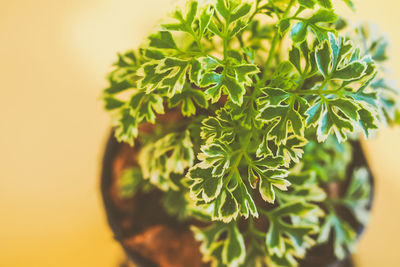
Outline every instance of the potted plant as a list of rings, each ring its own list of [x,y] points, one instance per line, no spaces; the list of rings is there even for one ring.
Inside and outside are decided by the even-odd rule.
[[[373,181],[358,140],[361,134],[368,137],[381,126],[399,122],[397,94],[387,81],[384,66],[387,42],[367,25],[352,27],[335,13],[330,0],[258,0],[252,1],[217,0],[213,1],[189,1],[183,12],[180,8],[138,49],[120,54],[109,77],[109,86],[103,93],[105,108],[112,116],[113,133],[108,143],[103,163],[102,192],[109,221],[117,240],[121,242],[129,257],[140,266],[327,266],[331,264],[349,264],[342,262],[353,250],[358,237],[368,220],[373,192]],[[352,0],[343,0],[352,9]]]

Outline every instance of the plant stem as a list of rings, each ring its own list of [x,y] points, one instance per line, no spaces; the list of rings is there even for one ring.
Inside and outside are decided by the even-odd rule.
[[[279,31],[276,31],[271,44],[270,52],[269,52],[267,60],[264,67],[263,77],[266,77],[267,72],[269,71],[269,67],[271,63],[273,58],[275,55],[276,46],[279,40]]]
[[[329,76],[325,78],[325,79],[318,89],[318,91],[320,94],[324,91],[323,90],[330,80],[330,77]]]
[[[239,155],[237,157],[231,169],[229,174],[226,178],[224,182],[223,186],[226,187],[232,178],[234,173],[237,171],[238,171],[238,167],[243,157],[246,156],[246,151],[249,144],[252,136],[252,132],[250,132],[247,137],[247,139],[245,143],[240,150],[238,150]],[[236,151],[232,153],[236,153]]]
[[[259,11],[259,5],[260,1],[256,1],[256,5],[255,10],[253,13],[250,17],[248,21],[252,21],[256,15]]]
[[[327,90],[323,91],[315,90],[302,90],[298,91],[294,91],[295,94],[302,95],[317,95],[328,94],[332,94],[337,92],[337,90]]]
[[[272,213],[263,209],[260,209],[259,212],[264,215],[268,217],[266,218],[270,218],[271,214]]]
[[[229,15],[225,22],[223,36],[223,51],[224,61],[226,61],[227,57],[227,55],[229,43],[230,40],[228,39],[229,27],[231,16],[229,12]]]
[[[268,76],[267,76],[271,62],[274,57],[276,53],[276,47],[280,38],[279,37],[280,34],[278,29],[277,29],[271,43],[271,47],[268,55],[267,60],[265,64],[263,74],[263,78],[261,81],[262,84],[266,82]],[[295,1],[293,0],[291,0],[288,5],[281,19],[279,20],[285,19],[287,16],[291,8]]]
[[[233,176],[236,171],[238,171],[238,167],[244,154],[242,150],[239,155],[238,155],[234,164],[231,168],[231,170],[229,174],[226,178],[223,184],[224,189],[229,183]]]

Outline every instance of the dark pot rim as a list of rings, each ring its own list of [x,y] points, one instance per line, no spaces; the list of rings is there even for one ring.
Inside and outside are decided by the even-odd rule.
[[[108,191],[112,184],[113,168],[114,159],[118,154],[119,150],[123,143],[119,143],[114,136],[114,132],[112,131],[106,145],[105,151],[102,162],[101,179],[101,193],[108,223],[114,235],[114,237],[122,247],[125,253],[131,261],[135,264],[140,267],[158,267],[158,266],[138,253],[129,250],[122,242],[124,238],[121,228],[120,228],[116,219],[116,211],[112,202],[112,200]]]
[[[114,237],[122,247],[129,260],[130,260],[139,267],[159,267],[158,265],[139,254],[128,249],[122,242],[126,236],[124,236],[116,218],[116,211],[114,208],[111,197],[109,193],[109,189],[112,185],[113,167],[114,160],[123,144],[118,142],[114,136],[114,132],[112,130],[111,133],[106,144],[105,151],[102,162],[101,178],[101,182],[100,184],[102,197],[108,223],[114,235]],[[363,166],[368,170],[371,187],[371,191],[369,203],[369,208],[371,211],[375,192],[375,184],[373,176],[360,143],[359,141],[349,141],[353,148],[353,159],[348,168],[348,175],[357,168]],[[345,266],[353,266],[351,257],[351,253],[348,253],[346,259],[342,260],[337,259],[327,266],[335,266],[340,262],[345,264]],[[357,241],[359,240],[365,230],[366,227],[360,224],[357,230]]]

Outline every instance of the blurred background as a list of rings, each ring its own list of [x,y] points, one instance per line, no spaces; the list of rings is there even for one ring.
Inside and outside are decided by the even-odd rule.
[[[99,94],[106,85],[105,77],[117,53],[137,46],[158,21],[173,6],[174,0],[35,0],[0,0],[0,197],[0,266],[87,266],[106,267],[115,266],[124,259],[120,246],[114,241],[110,230],[107,226],[99,191],[100,163],[105,143],[109,133],[109,117],[103,112]],[[398,255],[400,235],[399,227],[400,215],[398,206],[400,202],[400,128],[382,130],[376,139],[363,143],[376,179],[376,198],[374,203],[372,220],[360,242],[356,256],[357,265],[363,267],[400,266]],[[358,11],[356,15],[339,4],[340,12],[356,20],[373,20],[392,38],[392,55],[391,66],[394,70],[393,77],[400,79],[400,32],[398,27],[400,0],[354,0]]]

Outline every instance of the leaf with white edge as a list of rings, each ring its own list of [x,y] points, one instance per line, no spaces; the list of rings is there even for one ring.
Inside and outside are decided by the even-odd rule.
[[[223,37],[223,33],[221,27],[220,27],[211,19],[208,26],[208,31],[213,34],[222,38]]]
[[[235,83],[235,79],[232,77],[228,76],[224,76],[220,74],[216,73],[208,73],[204,75],[201,85],[203,87],[205,87],[212,86],[206,90],[205,93],[211,100],[213,104],[214,103],[218,101],[220,99],[223,89],[227,91],[227,86],[224,81],[228,81],[228,84],[233,86],[230,88],[233,92],[232,93],[235,98],[238,91],[241,96],[243,95],[245,91],[241,88],[239,84]],[[236,98],[236,102],[240,99]]]
[[[284,36],[287,31],[289,30],[290,26],[290,20],[288,19],[284,19],[280,20],[280,21],[278,25],[279,31],[282,37],[283,36]]]
[[[360,78],[364,73],[366,69],[366,65],[365,63],[356,61],[349,64],[342,68],[338,69],[334,72],[332,74],[331,79],[348,80],[354,80]]]
[[[176,10],[172,17],[179,21],[176,23],[166,24],[162,25],[165,30],[174,31],[180,31],[185,32],[192,36],[194,41],[200,50],[202,49],[201,39],[206,31],[211,20],[213,15],[213,11],[212,5],[208,4],[199,7],[199,1],[192,0],[188,2],[186,14],[185,16],[181,10]]]
[[[293,131],[297,135],[301,137],[304,135],[304,120],[295,107],[296,96],[290,96],[288,102],[291,104],[284,105],[268,106],[261,110],[260,114],[258,115],[258,119],[264,122],[269,122],[273,125],[270,129],[268,133],[269,136],[275,138],[277,144],[284,143],[286,142],[289,132]]]
[[[387,79],[383,78],[380,78],[375,80],[370,83],[370,87],[373,91],[377,93],[377,99],[376,103],[378,106],[378,113],[379,121],[389,125],[396,121],[396,114],[400,111],[399,98],[400,94],[397,86]]]
[[[167,75],[167,73],[160,74],[155,72],[158,66],[159,62],[160,61],[150,61],[150,62],[143,64],[141,68],[137,71],[138,75],[141,77],[138,81],[138,87],[143,89],[144,90],[148,93],[150,93],[155,90],[155,89],[160,87],[160,84],[162,81]]]
[[[141,121],[145,120],[155,124],[156,113],[160,114],[164,114],[163,98],[155,93],[150,94],[146,94],[146,92],[142,91],[138,91],[134,94],[133,94],[129,103],[130,106],[134,112],[133,113],[137,120]]]
[[[343,92],[344,95],[349,96],[359,103],[359,104],[365,108],[369,108],[373,110],[376,110],[377,106],[378,98],[377,92],[370,89],[369,86],[371,85],[371,81],[375,78],[375,74],[356,91],[351,90],[347,90]]]
[[[280,257],[277,255],[270,255],[267,259],[268,266],[274,267],[291,266],[297,266],[298,264],[297,260],[296,260],[295,256],[290,253],[286,253]],[[288,240],[285,240],[287,250],[289,251],[293,250],[292,247],[293,247]]]
[[[360,107],[351,99],[342,98],[344,99],[336,98],[338,99],[330,99],[320,100],[315,103],[308,109],[306,113],[308,117],[306,121],[307,125],[318,125],[317,137],[319,142],[325,141],[329,134],[334,132],[339,141],[343,141],[347,139],[347,133],[351,133],[354,132],[354,126],[359,122],[359,113]]]
[[[324,77],[327,77],[330,71],[331,59],[331,52],[329,44],[327,41],[324,41],[320,47],[318,47],[315,53],[316,55],[316,60],[318,68],[321,73]]]
[[[324,77],[328,79],[347,81],[357,81],[368,75],[372,75],[374,71],[373,62],[368,58],[364,58],[360,59],[358,52],[359,50],[353,48],[352,44],[341,37],[336,38],[334,34],[328,33],[329,39],[325,41],[316,49],[315,56],[319,70]]]
[[[338,18],[338,16],[331,10],[320,9],[309,18],[308,21],[309,23],[328,22],[335,22]]]
[[[155,34],[149,36],[150,43],[149,44],[151,47],[159,49],[177,49],[177,47],[172,35],[169,31],[160,31]]]
[[[334,233],[333,238],[334,250],[335,256],[341,259],[345,258],[349,252],[353,252],[354,250],[356,239],[356,233],[349,224],[345,221],[341,219],[333,212],[331,212],[324,218],[324,222],[320,230],[318,238],[318,243],[324,243],[328,242],[330,234],[333,230]]]
[[[299,4],[304,7],[308,8],[312,8],[310,9],[314,8],[315,4],[316,4],[316,0],[298,0]]]
[[[181,92],[185,83],[186,79],[186,75],[190,67],[190,61],[183,60],[176,58],[164,58],[157,66],[156,71],[160,76],[164,76],[161,83],[161,87],[168,87],[168,96],[172,97],[177,93]]]
[[[355,10],[355,6],[352,0],[343,0],[349,8],[351,8],[354,12]]]
[[[242,18],[250,13],[252,6],[252,5],[248,3],[244,3],[236,9],[230,16],[230,22],[233,22]]]
[[[328,9],[332,9],[332,4],[331,0],[316,0],[320,7]]]
[[[118,81],[114,80],[114,77],[109,76],[109,85],[105,90],[104,88],[104,92],[106,95],[111,94],[116,94],[126,90],[129,89],[133,88],[133,87],[132,83],[126,80]]]
[[[283,157],[278,157],[269,156],[256,160],[250,160],[252,161],[247,163],[249,164],[248,171],[248,180],[250,185],[254,190],[257,186],[257,183],[259,183],[259,189],[262,196],[264,200],[273,203],[275,198],[275,195],[273,186],[281,190],[286,190],[290,183],[284,179],[288,174],[287,170],[279,169],[280,166],[284,164]]]
[[[162,51],[156,49],[152,49],[148,48],[149,49],[141,49],[140,51],[143,57],[149,60],[160,60],[164,58],[165,56]]]
[[[171,107],[175,107],[179,105],[181,105],[181,111],[184,116],[188,116],[189,117],[196,114],[196,108],[195,103],[199,106],[203,108],[207,108],[208,107],[208,103],[204,94],[201,90],[195,89],[192,88],[190,84],[186,83],[181,93],[176,94],[169,100],[170,106]]]
[[[208,57],[202,57],[198,58],[198,60],[201,64],[202,69],[207,72],[210,71],[212,71],[218,68],[223,66],[220,61],[210,56],[206,56]]]
[[[212,20],[209,25],[209,30],[215,34],[223,38],[230,39],[234,37],[247,27],[248,23],[246,17],[249,17],[250,13],[252,9],[252,4],[246,2],[242,3],[240,1],[236,1],[228,0],[230,1],[221,0],[217,0],[215,6],[217,13],[223,18],[223,22],[218,19],[218,25]]]
[[[299,137],[295,135],[292,135],[287,138],[286,143],[283,144],[283,143],[278,146],[277,155],[282,156],[284,159],[285,164],[284,165],[285,167],[289,167],[290,163],[293,162],[298,163],[301,158],[303,153],[304,153],[303,149],[307,142],[306,138]]]
[[[258,129],[261,128],[262,123],[258,120],[256,118],[259,112],[256,106],[250,97],[245,97],[244,102],[241,106],[235,104],[231,101],[230,101],[226,103],[224,108],[230,113],[233,120],[239,124],[240,124],[240,126],[250,130],[254,127]]]
[[[302,70],[300,56],[300,49],[295,46],[293,46],[291,50],[289,52],[289,60],[296,68],[299,72],[300,73],[302,73]]]
[[[306,38],[308,31],[308,24],[302,21],[297,23],[292,27],[290,34],[291,39],[296,43],[300,43],[303,42]]]
[[[282,104],[281,103],[289,98],[291,94],[288,92],[284,90],[278,88],[273,88],[269,87],[261,89],[264,95],[260,96],[257,100],[258,107],[262,107],[266,105],[270,105],[274,106]]]
[[[311,171],[305,171],[297,173],[292,171],[286,179],[292,184],[288,191],[279,192],[278,197],[279,203],[285,204],[286,203],[296,202],[299,198],[300,199],[307,202],[320,202],[326,199],[326,194],[324,190],[319,186],[318,180],[315,172]]]
[[[309,29],[313,32],[320,41],[327,39],[328,33],[336,31],[334,29],[326,28],[320,25],[319,23],[335,22],[338,18],[337,16],[332,10],[320,9],[310,17],[306,19],[302,19],[301,21],[296,23],[291,29],[290,36],[294,43],[301,43],[305,41],[308,33]],[[283,30],[285,30],[285,26],[287,26],[287,22],[283,22],[284,26]]]
[[[246,187],[243,183],[239,174],[237,170],[234,170],[232,175],[229,174],[222,179],[224,180],[228,179],[231,175],[229,186],[221,189],[221,191],[216,198],[212,200],[208,203],[204,203],[198,202],[197,204],[201,206],[206,212],[210,213],[212,221],[221,221],[225,223],[229,223],[233,220],[235,220],[240,216],[248,218],[250,214],[254,217],[258,217],[258,213],[254,201],[248,192]]]
[[[132,110],[129,108],[122,108],[115,119],[112,122],[112,124],[115,128],[115,136],[119,142],[125,142],[131,145],[132,146],[134,142],[134,139],[137,137],[138,133],[138,121],[136,117],[137,116],[132,115]]]
[[[234,129],[235,125],[233,123],[231,118],[226,109],[221,109],[216,112],[216,117],[208,117],[202,121],[201,132],[200,134],[202,139],[204,139],[206,144],[214,143],[216,140],[220,141],[224,143],[229,143],[233,142],[235,135]]]
[[[323,215],[322,211],[315,205],[302,202],[295,202],[287,204],[268,212],[268,216],[270,225],[265,240],[267,249],[270,254],[280,257],[288,253],[287,246],[285,240],[289,239],[290,243],[293,247],[294,251],[292,253],[300,256],[304,256],[306,249],[314,245],[315,240],[310,236],[318,231],[318,224],[302,223],[302,220],[297,223],[289,223],[282,219],[288,216],[295,216],[300,218],[315,217],[319,217]]]
[[[279,88],[282,90],[293,90],[298,84],[299,75],[294,70],[293,64],[292,64],[288,61],[287,61],[280,62],[271,78],[271,81],[267,88]]]
[[[259,69],[255,65],[249,64],[238,64],[231,66],[225,70],[221,74],[213,71],[204,74],[200,84],[201,87],[207,87],[205,94],[211,99],[213,103],[217,102],[220,98],[222,93],[229,95],[230,99],[236,104],[240,106],[243,101],[243,95],[245,94],[246,90],[245,86],[252,84],[251,76],[259,72]],[[232,72],[232,75],[227,73]],[[219,66],[216,63],[215,66]]]
[[[200,228],[192,226],[191,229],[194,233],[196,240],[201,242],[200,250],[203,255],[203,260],[207,262],[211,261],[215,264],[212,266],[219,266],[222,264],[226,266],[240,266],[244,262],[246,254],[245,244],[244,239],[235,222],[227,224],[221,223],[216,223],[206,228]]]
[[[343,198],[341,203],[345,204],[353,213],[359,222],[365,225],[369,222],[370,216],[370,209],[371,195],[372,191],[371,186],[368,169],[364,168],[359,168],[354,171],[348,188]]]
[[[239,204],[236,199],[233,195],[231,191],[227,190],[222,190],[221,194],[217,197],[213,204],[214,204],[214,211],[212,215],[212,220],[216,220],[221,221],[225,223],[228,223],[237,218],[239,214]]]
[[[143,89],[148,93],[150,93],[157,89],[165,91],[167,96],[172,97],[177,93],[181,92],[185,84],[190,82],[186,80],[188,75],[190,81],[199,86],[202,75],[201,57],[200,59],[193,58],[189,60],[185,60],[173,57],[168,57],[155,61],[151,61],[143,65],[138,71],[138,75],[142,77],[138,80],[138,86]]]
[[[233,169],[222,177],[222,181],[228,181],[227,186],[222,188],[216,197],[210,201],[205,201],[205,203],[198,202],[198,205],[202,205],[203,209],[211,213],[212,220],[222,221],[226,223],[236,219],[240,216],[247,218],[251,215],[254,217],[258,217],[257,209],[254,201],[242,179],[238,170],[237,169]],[[282,158],[276,158],[268,157],[263,159],[257,160],[251,163],[252,167],[249,167],[249,176],[248,178],[252,188],[255,188],[258,181],[260,180],[260,192],[262,193],[266,191],[265,187],[274,185],[273,186],[285,191],[290,184],[282,178],[288,174],[286,170],[275,169],[271,170],[268,168],[275,168],[283,163]],[[274,197],[274,189],[270,188],[271,193],[265,194],[265,200],[273,201]],[[255,179],[253,182],[250,175],[254,175]]]
[[[287,190],[291,183],[284,178],[289,174],[286,170],[280,169],[275,169],[260,171],[256,169],[257,177],[259,181],[259,190],[262,197],[264,201],[271,203],[275,203],[275,187],[283,191]]]
[[[316,173],[318,180],[322,182],[322,183],[343,181],[347,177],[346,174],[347,167],[352,159],[352,146],[347,142],[339,143],[336,137],[330,135],[323,143],[319,143],[316,141],[310,141],[304,148],[305,152],[302,161],[304,170],[311,170]]]
[[[193,165],[194,159],[193,145],[191,141],[189,130],[182,133],[171,133],[153,142],[149,143],[140,150],[138,161],[143,173],[143,179],[149,180],[152,184],[165,191],[172,190],[178,190],[177,186],[171,178],[171,173],[179,174],[183,174],[185,170]]]
[[[262,157],[269,156],[273,154],[272,150],[269,145],[269,142],[268,135],[263,135],[260,143],[257,148],[256,152],[256,156],[258,157]]]
[[[116,98],[112,96],[107,95],[103,97],[104,105],[104,109],[108,111],[117,109],[122,107],[125,103],[126,102],[121,101]]]
[[[190,191],[191,197],[195,200],[203,201],[207,203],[213,200],[220,194],[223,183],[222,177],[214,177],[212,173],[212,168],[207,166],[203,164],[197,164],[188,171],[187,177],[190,182]]]
[[[375,115],[370,111],[366,109],[360,109],[358,112],[359,118],[360,118],[358,123],[363,132],[365,137],[368,138],[373,131],[378,129],[378,123]]]
[[[258,214],[256,205],[252,197],[248,191],[246,186],[243,182],[238,172],[235,172],[234,177],[233,175],[232,179],[234,182],[234,187],[233,185],[232,193],[234,197],[239,205],[239,214],[245,218],[247,219],[248,218],[250,214],[254,217],[258,217]]]
[[[253,83],[252,76],[259,73],[260,72],[259,68],[255,65],[251,64],[242,64],[240,65],[236,65],[232,67],[236,74],[236,78],[239,83],[242,84],[249,86],[251,86]]]
[[[201,11],[199,19],[199,37],[202,38],[207,29],[213,16],[214,10],[212,7],[213,6],[205,6]]]
[[[116,68],[109,74],[108,78],[109,86],[103,91],[106,96],[117,94],[126,90],[129,89],[135,88],[135,85],[137,78],[136,70],[141,66],[137,57],[136,52],[132,51],[125,52],[127,53],[117,55],[119,60],[112,65]]]
[[[226,241],[225,242],[224,248],[222,252],[222,257],[223,263],[228,265],[231,266],[236,266],[243,262],[245,258],[245,246],[244,239],[242,235],[236,225],[232,225],[229,229],[228,233],[228,237]]]
[[[225,0],[217,0],[215,6],[216,10],[220,16],[221,15],[226,21],[229,18],[230,14],[230,10],[228,8]]]
[[[234,22],[240,19],[249,14],[252,8],[252,5],[248,3],[240,3],[239,1],[235,1],[229,0],[230,1],[221,0],[217,0],[216,3],[215,7],[217,12],[224,18],[225,22],[229,24]]]
[[[192,25],[195,19],[195,17],[198,11],[198,2],[196,1],[189,1],[187,7],[187,12],[186,17],[182,12],[182,11],[178,9],[173,13],[172,17],[179,21],[179,23],[177,23],[167,24],[163,25],[163,28],[169,31],[182,31],[187,32],[190,34],[194,33],[193,29],[193,25]]]
[[[198,2],[193,0],[188,2],[188,8],[187,13],[185,19],[186,24],[189,26],[191,26],[195,19],[196,15],[198,11]]]
[[[231,153],[232,153],[231,149],[227,144],[222,142],[217,141],[213,143],[208,145],[203,145],[201,148],[202,153],[198,154],[198,159],[208,165],[212,167],[212,174],[215,176],[222,176],[230,166],[231,158]]]

